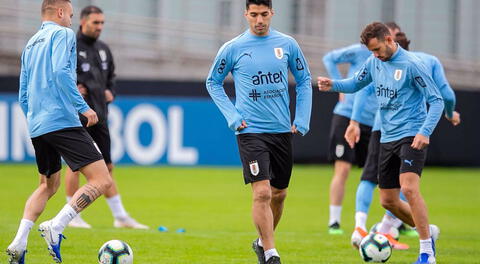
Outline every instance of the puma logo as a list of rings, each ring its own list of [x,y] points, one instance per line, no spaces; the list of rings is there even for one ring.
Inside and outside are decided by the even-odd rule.
[[[413,160],[405,160],[403,161],[411,166],[413,166]]]

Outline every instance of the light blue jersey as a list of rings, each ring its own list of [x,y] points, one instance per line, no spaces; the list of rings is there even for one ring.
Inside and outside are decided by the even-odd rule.
[[[51,132],[70,127],[82,127],[77,113],[83,113],[90,109],[78,91],[76,84],[76,35],[71,29],[60,26],[56,23],[47,21],[42,24],[41,28],[28,42],[22,54],[19,95],[20,105],[27,118],[29,133],[32,138]]]
[[[212,98],[226,119],[230,129],[235,130],[241,125],[241,121],[245,120],[248,127],[236,133],[285,133],[291,131],[291,120],[289,107],[290,101],[288,89],[288,70],[291,71],[296,81],[296,115],[293,122],[301,134],[305,135],[309,129],[312,101],[312,89],[310,72],[307,63],[301,50],[294,39],[275,30],[271,29],[267,36],[255,36],[249,30],[223,45],[219,51],[208,76],[206,86]],[[236,98],[235,106],[224,92],[223,81],[230,72],[232,74],[235,86]]]
[[[365,124],[360,121],[365,120],[366,117],[370,118],[370,126],[372,126],[372,131],[376,131],[380,130],[380,120],[378,114],[377,116],[378,110],[378,104],[377,99],[375,93],[375,86],[372,82],[369,85],[356,93],[355,94],[354,102],[352,107],[352,111],[351,120],[356,121],[360,123]],[[373,112],[373,118],[371,115]]]
[[[363,44],[354,44],[343,48],[334,50],[327,53],[323,58],[323,62],[328,73],[331,79],[343,79],[339,70],[336,64],[347,63],[350,65],[347,77],[352,77],[363,65],[368,58],[372,54]],[[352,106],[355,98],[355,94],[345,94],[344,100],[338,102],[335,107],[333,113],[346,117],[350,119],[352,112]],[[363,112],[363,115],[359,121],[361,123],[372,127],[375,110],[372,112],[367,110]]]
[[[431,75],[434,81],[439,89],[441,95],[444,100],[445,108],[445,113],[448,118],[453,118],[453,112],[455,108],[456,100],[455,94],[448,82],[442,65],[438,58],[432,55],[426,53],[420,52],[412,52],[416,56],[426,65],[428,69],[431,69]]]
[[[337,92],[354,93],[373,82],[375,86],[375,94],[379,103],[381,124],[381,143],[385,143],[399,140],[403,138],[420,134],[429,137],[432,133],[442,114],[444,104],[441,96],[428,70],[422,62],[414,55],[406,51],[397,45],[397,50],[392,56],[389,61],[383,62],[372,55],[367,61],[360,71],[356,73],[353,78],[335,81],[332,90]],[[428,113],[425,102],[429,103],[430,107]]]

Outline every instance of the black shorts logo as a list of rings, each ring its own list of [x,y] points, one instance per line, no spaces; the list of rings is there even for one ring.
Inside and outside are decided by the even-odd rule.
[[[258,162],[259,161],[255,160],[250,162],[249,163],[250,171],[253,176],[257,176],[259,173],[260,172]]]

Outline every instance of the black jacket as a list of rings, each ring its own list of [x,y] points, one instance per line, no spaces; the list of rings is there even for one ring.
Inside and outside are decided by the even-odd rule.
[[[105,90],[108,89],[115,95],[114,89],[115,83],[115,68],[112,54],[108,46],[103,42],[99,40],[91,38],[82,34],[80,29],[77,35],[77,84],[83,84],[88,90],[88,94],[85,98],[85,100],[88,104],[97,114],[100,122],[107,122],[108,108],[105,96]]]

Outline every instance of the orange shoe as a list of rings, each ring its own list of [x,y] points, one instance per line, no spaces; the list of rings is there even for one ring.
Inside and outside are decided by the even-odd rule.
[[[409,245],[405,244],[406,243],[401,243],[393,238],[390,234],[386,234],[380,233],[383,235],[388,238],[390,245],[391,243],[392,248],[398,250],[405,250],[409,249]]]
[[[368,235],[368,234],[366,231],[359,227],[356,227],[353,233],[352,234],[351,239],[351,243],[354,248],[358,249],[360,245],[360,244],[364,237]]]

